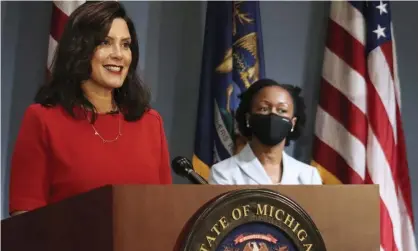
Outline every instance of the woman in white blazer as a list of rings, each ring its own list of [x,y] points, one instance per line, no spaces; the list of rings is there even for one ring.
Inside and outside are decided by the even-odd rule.
[[[261,79],[252,84],[240,97],[241,101],[236,113],[236,119],[240,133],[249,140],[239,153],[212,166],[209,178],[209,184],[239,185],[252,184],[264,185],[277,184],[323,184],[317,169],[293,158],[284,152],[284,147],[288,145],[290,140],[295,140],[300,136],[306,120],[304,100],[300,95],[301,88],[288,85],[280,84],[270,79]]]

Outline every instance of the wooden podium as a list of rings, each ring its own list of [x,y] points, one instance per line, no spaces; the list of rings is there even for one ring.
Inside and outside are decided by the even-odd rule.
[[[321,233],[327,251],[342,251],[346,250],[367,251],[379,250],[380,241],[379,220],[379,199],[378,186],[372,185],[287,186],[226,186],[204,185],[120,185],[103,187],[30,212],[3,220],[1,232],[2,250],[7,251],[39,250],[46,251],[91,251],[95,250],[108,251],[128,251],[147,250],[164,251],[177,250],[182,239],[180,236],[187,234],[186,224],[195,213],[205,204],[217,196],[229,191],[247,188],[265,188],[277,191],[299,204],[309,215]]]

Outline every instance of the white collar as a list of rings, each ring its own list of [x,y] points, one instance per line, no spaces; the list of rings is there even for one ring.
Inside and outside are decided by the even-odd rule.
[[[252,179],[257,183],[261,185],[272,185],[273,183],[268,175],[265,170],[261,163],[255,155],[251,148],[248,142],[245,147],[236,155],[234,157],[239,167]],[[298,177],[301,170],[297,164],[295,159],[288,155],[283,150],[282,155],[283,168],[281,180],[280,184],[294,184]]]

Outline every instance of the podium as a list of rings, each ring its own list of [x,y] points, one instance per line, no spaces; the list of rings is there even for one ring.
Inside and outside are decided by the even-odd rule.
[[[237,186],[203,185],[117,185],[102,187],[68,199],[19,215],[2,220],[1,232],[2,250],[21,251],[25,250],[60,251],[81,251],[88,250],[115,251],[152,250],[161,251],[180,250],[191,231],[190,227],[208,203],[223,194],[244,189],[248,192],[257,189],[267,189],[277,192],[298,204],[307,214],[314,223],[323,239],[327,251],[361,250],[368,251],[379,250],[380,243],[379,216],[379,193],[377,185],[354,185],[294,186],[289,185],[269,186]],[[194,227],[206,227],[204,220],[202,224]],[[208,247],[199,250],[216,250]],[[296,234],[297,226],[291,226]]]

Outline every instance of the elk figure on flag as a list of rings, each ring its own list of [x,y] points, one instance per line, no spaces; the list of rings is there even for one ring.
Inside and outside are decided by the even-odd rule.
[[[208,1],[207,8],[205,34],[197,121],[195,137],[195,143],[193,159],[193,166],[200,175],[206,179],[209,175],[209,168],[214,164],[229,157],[239,150],[236,145],[245,145],[236,142],[245,142],[244,136],[240,138],[235,121],[235,111],[239,104],[239,95],[258,79],[264,77],[264,65],[261,28],[261,22],[258,1],[234,1],[216,2]]]
[[[412,203],[404,136],[401,118],[400,86],[398,81],[394,38],[391,17],[390,3],[385,1],[375,2],[357,2],[338,1],[332,2],[324,60],[320,97],[316,117],[313,157],[313,165],[317,167],[325,184],[379,184],[380,206],[381,250],[392,251],[417,251],[414,235]]]

